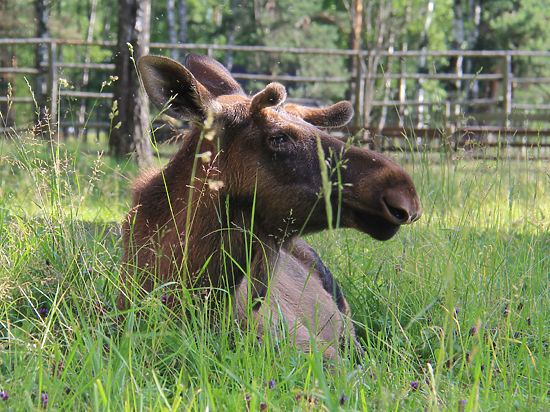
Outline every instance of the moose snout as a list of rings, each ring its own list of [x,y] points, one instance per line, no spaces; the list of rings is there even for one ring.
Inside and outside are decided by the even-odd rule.
[[[422,207],[419,198],[414,189],[398,188],[397,189],[387,190],[382,196],[383,211],[386,218],[393,223],[401,225],[412,223],[420,219],[422,212]]]

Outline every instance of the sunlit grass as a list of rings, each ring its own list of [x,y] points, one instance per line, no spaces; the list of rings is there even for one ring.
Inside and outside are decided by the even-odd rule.
[[[60,146],[19,135],[17,141],[0,141],[0,230],[0,389],[10,396],[0,404],[16,411],[36,408],[114,410],[209,409],[258,410],[265,406],[271,410],[344,409],[544,410],[550,408],[550,341],[550,169],[544,161],[469,159],[467,153],[391,155],[412,174],[425,209],[422,219],[387,242],[378,242],[349,229],[312,235],[307,238],[341,282],[367,355],[360,366],[346,358],[342,364],[324,368],[318,353],[306,354],[284,341],[265,338],[260,343],[254,333],[237,327],[228,314],[215,330],[209,327],[208,313],[195,302],[184,302],[193,312],[192,320],[177,321],[162,302],[162,284],[144,301],[122,319],[115,307],[121,256],[119,223],[130,206],[130,182],[137,172],[131,163],[120,164],[100,151],[103,146],[72,141]]]

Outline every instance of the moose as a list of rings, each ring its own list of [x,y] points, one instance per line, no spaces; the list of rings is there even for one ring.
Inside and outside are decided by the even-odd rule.
[[[119,308],[127,308],[131,289],[146,295],[160,285],[177,285],[200,299],[219,291],[230,294],[237,319],[251,319],[260,334],[284,324],[287,337],[306,351],[315,344],[327,359],[339,359],[343,342],[358,345],[350,319],[349,306],[334,278],[316,253],[300,236],[327,229],[337,219],[341,227],[354,228],[379,240],[389,240],[402,225],[414,222],[422,215],[422,207],[412,180],[403,168],[378,153],[350,145],[330,135],[326,129],[344,126],[353,116],[352,106],[346,100],[325,108],[314,108],[287,103],[285,86],[273,82],[250,98],[221,63],[205,55],[188,54],[183,65],[166,57],[148,55],[139,59],[138,66],[145,89],[150,98],[166,115],[192,123],[181,146],[162,171],[148,171],[134,182],[133,205],[123,224],[124,269],[121,275],[122,290],[118,299]],[[168,305],[177,305],[174,298]]]

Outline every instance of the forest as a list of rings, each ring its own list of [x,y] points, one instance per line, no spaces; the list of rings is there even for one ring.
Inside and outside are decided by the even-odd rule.
[[[220,1],[168,0],[164,2],[151,2],[148,14],[151,44],[205,44],[339,50],[363,50],[374,54],[413,51],[423,52],[453,50],[482,51],[490,50],[545,51],[550,50],[550,33],[546,28],[550,15],[550,4],[542,0],[460,0],[456,1],[410,0],[339,0],[297,1],[286,0]],[[386,56],[370,58],[363,63],[347,55],[324,56],[313,54],[281,53],[247,53],[215,50],[212,54],[233,72],[297,76],[308,78],[345,79],[321,85],[314,82],[293,82],[287,85],[291,97],[310,98],[325,103],[344,98],[353,100],[355,84],[352,80],[361,64],[377,73],[464,73],[473,76],[502,76],[506,69],[500,60],[476,56],[450,56],[422,55],[397,61]],[[93,42],[117,42],[119,12],[133,2],[110,2],[102,0],[4,0],[0,6],[0,39],[34,37]],[[378,79],[371,87],[370,99],[386,100],[409,99],[426,101],[494,98],[502,87],[498,81],[447,81],[410,79],[400,83],[391,79]],[[76,63],[113,63],[116,53],[113,47],[68,45],[58,50],[59,60]],[[106,71],[64,68],[60,76],[68,80],[71,89],[109,92],[110,84]],[[535,79],[550,79],[550,61],[545,55],[514,58],[512,62],[514,76]],[[36,47],[0,45],[0,67],[34,67],[37,54]],[[525,104],[542,106],[548,99],[550,83],[521,84],[514,91],[514,98]],[[10,83],[14,96],[28,95],[28,88],[23,77],[4,71],[0,81],[0,95],[5,96]],[[377,107],[364,112],[364,124],[385,122],[387,109]],[[188,50],[155,48],[152,52],[181,60]],[[112,106],[99,102],[96,111],[98,118],[107,117]],[[243,84],[248,91],[262,87],[262,82],[244,79]],[[424,122],[435,123],[441,116],[441,110],[436,113],[427,113]],[[71,101],[61,101],[66,118]],[[80,104],[74,99],[73,106]]]

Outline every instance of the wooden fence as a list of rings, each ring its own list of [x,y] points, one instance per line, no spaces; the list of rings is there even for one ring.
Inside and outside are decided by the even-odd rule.
[[[242,82],[282,82],[290,88],[318,90],[331,87],[342,92],[340,98],[351,99],[356,109],[355,123],[346,130],[383,148],[404,147],[394,142],[405,138],[424,143],[433,141],[448,144],[455,148],[473,143],[485,145],[550,148],[550,104],[545,103],[544,97],[550,89],[550,77],[520,77],[514,69],[516,65],[529,64],[534,60],[540,65],[550,65],[550,52],[534,51],[484,51],[452,50],[442,51],[342,50],[201,44],[177,44],[153,43],[151,53],[168,54],[171,50],[202,52],[223,60],[228,54],[265,54],[271,56],[299,55],[301,59],[316,58],[319,66],[336,64],[344,68],[341,76],[319,75],[290,75],[273,70],[271,74],[246,72],[233,66],[234,76]],[[107,87],[91,91],[90,82],[79,83],[78,79],[85,72],[88,78],[95,74],[106,79],[113,73],[112,55],[116,46],[115,42],[89,42],[52,39],[0,39],[0,52],[10,54],[11,67],[0,67],[0,76],[13,82],[16,76],[29,76],[31,86],[35,77],[46,76],[45,91],[39,96],[48,107],[53,122],[65,130],[108,130],[111,124],[107,121],[113,95]],[[39,46],[48,48],[48,59],[39,67],[18,67],[18,48]],[[104,51],[106,62],[67,61],[64,51],[68,49],[96,47]],[[0,96],[0,104],[12,104],[15,108],[22,104],[32,105],[37,96],[26,95]],[[350,59],[356,59],[357,72],[350,75],[346,69]],[[323,103],[323,98],[308,92],[306,97],[314,97],[309,103]],[[79,115],[67,115],[69,106],[78,109]],[[0,125],[0,131],[14,130],[6,125]],[[65,80],[76,88],[65,87]]]

